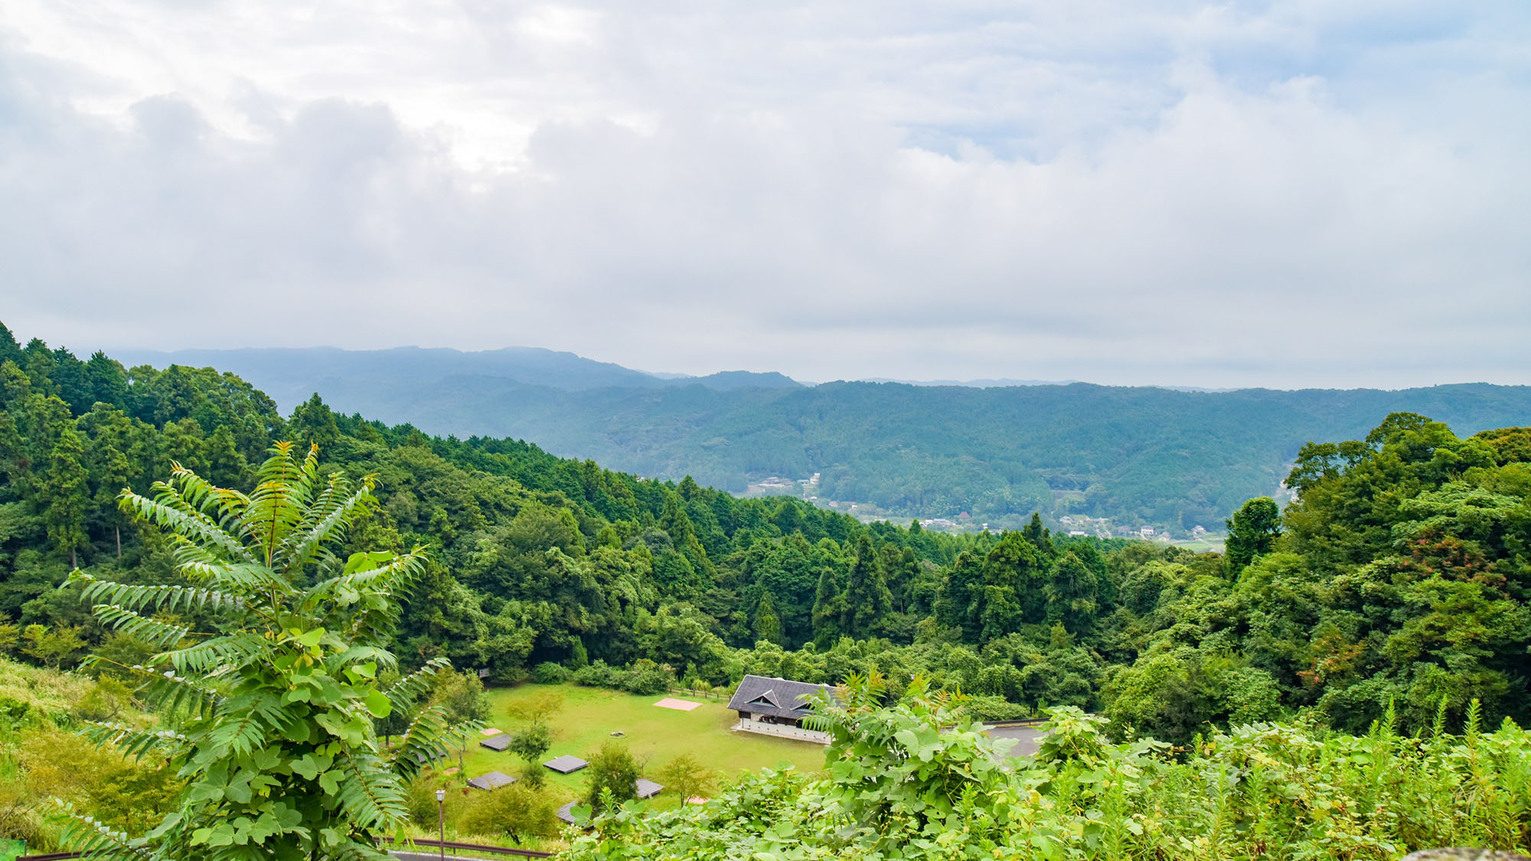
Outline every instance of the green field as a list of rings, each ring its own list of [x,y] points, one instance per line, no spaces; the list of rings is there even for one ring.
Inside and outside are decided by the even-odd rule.
[[[824,765],[823,745],[731,732],[738,716],[724,707],[727,701],[678,697],[703,703],[688,713],[654,706],[664,695],[638,696],[615,691],[569,685],[524,685],[505,689],[491,689],[492,716],[487,725],[512,734],[527,723],[517,717],[517,706],[549,694],[562,697],[562,707],[547,721],[554,733],[554,744],[543,760],[566,754],[587,758],[616,732],[649,777],[669,760],[685,752],[726,780],[747,771],[791,765],[802,771],[819,771]],[[473,743],[464,760],[468,777],[495,770],[514,775],[522,761],[509,752],[496,752]],[[584,786],[584,774],[560,775],[547,769],[548,789],[565,800],[573,799]],[[680,801],[663,793],[655,801],[667,807]]]

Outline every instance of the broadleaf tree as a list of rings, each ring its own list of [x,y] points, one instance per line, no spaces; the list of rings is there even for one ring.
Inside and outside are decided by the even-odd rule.
[[[156,644],[158,651],[141,670],[148,699],[171,718],[166,726],[148,731],[110,724],[96,725],[91,736],[131,755],[165,760],[187,782],[176,809],[144,836],[121,834],[85,817],[74,817],[63,837],[89,857],[175,861],[223,861],[227,859],[386,859],[375,838],[400,833],[406,819],[405,785],[424,763],[439,760],[465,726],[450,727],[440,708],[422,704],[448,663],[435,660],[383,690],[377,676],[397,664],[385,646],[398,619],[399,600],[425,567],[421,553],[359,552],[342,559],[336,553],[352,523],[373,503],[371,475],[354,486],[340,473],[320,474],[317,447],[299,459],[290,443],[279,443],[258,471],[252,493],[217,487],[176,463],[168,481],[155,483],[153,499],[124,490],[119,504],[132,517],[167,534],[183,585],[124,584],[73,574],[104,626]],[[415,711],[395,747],[380,747],[373,720],[411,708]],[[208,620],[208,634],[176,622],[177,614]]]

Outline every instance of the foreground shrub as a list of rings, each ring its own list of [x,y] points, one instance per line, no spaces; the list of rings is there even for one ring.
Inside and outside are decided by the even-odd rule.
[[[517,841],[527,836],[549,837],[557,834],[559,823],[556,817],[555,804],[546,796],[518,783],[488,791],[473,791],[466,800],[466,808],[457,822],[459,829],[475,834],[498,838],[508,836]]]
[[[1362,737],[1339,735],[1310,723],[1249,725],[1198,740],[1180,759],[1157,740],[1111,743],[1100,720],[1073,708],[1056,710],[1038,756],[1024,760],[996,760],[993,744],[956,713],[955,704],[916,680],[897,704],[886,706],[878,679],[856,681],[840,707],[825,706],[818,723],[833,734],[825,778],[770,771],[739,780],[707,805],[640,817],[623,810],[597,818],[593,834],[576,837],[565,861],[592,859],[869,859],[1395,859],[1415,849],[1467,845],[1525,852],[1531,838],[1531,734],[1508,721],[1492,732],[1482,732],[1472,711],[1460,737],[1440,732],[1416,737],[1397,734],[1390,716]]]
[[[341,559],[348,525],[373,502],[370,476],[354,489],[340,474],[319,475],[317,448],[297,460],[289,444],[278,444],[250,494],[214,486],[177,464],[169,481],[156,483],[153,500],[123,491],[123,510],[165,533],[184,586],[110,582],[77,571],[73,576],[101,624],[161,649],[141,675],[146,698],[174,721],[163,730],[99,722],[92,737],[135,757],[162,762],[186,783],[172,812],[140,838],[87,817],[74,817],[63,838],[90,857],[190,861],[243,858],[385,859],[374,838],[400,832],[406,819],[406,784],[424,762],[441,754],[450,735],[439,706],[421,706],[397,746],[385,753],[379,746],[373,721],[415,706],[445,662],[440,660],[382,690],[376,678],[397,663],[386,647],[398,619],[397,595],[408,592],[424,566],[419,553],[357,552]],[[196,613],[208,622],[195,628],[173,622],[173,613]]]

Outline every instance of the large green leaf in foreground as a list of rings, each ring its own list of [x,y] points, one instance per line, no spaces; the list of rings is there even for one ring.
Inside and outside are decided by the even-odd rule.
[[[217,487],[178,465],[151,499],[123,491],[121,507],[143,523],[157,527],[170,540],[183,585],[124,584],[75,573],[102,624],[162,648],[141,670],[148,699],[173,719],[170,726],[153,732],[99,724],[91,734],[135,756],[163,758],[187,780],[178,808],[145,836],[123,835],[76,816],[64,839],[91,857],[201,861],[228,859],[384,859],[373,838],[399,831],[405,819],[404,782],[425,761],[442,754],[449,735],[439,709],[420,708],[392,751],[379,748],[373,720],[413,706],[446,662],[438,661],[382,691],[378,672],[396,665],[386,645],[398,618],[398,597],[418,576],[424,564],[419,553],[358,552],[343,560],[334,553],[352,522],[372,501],[370,476],[354,488],[340,473],[321,477],[314,448],[300,461],[284,442],[262,466],[251,494]],[[192,631],[179,618],[197,618],[211,633]]]

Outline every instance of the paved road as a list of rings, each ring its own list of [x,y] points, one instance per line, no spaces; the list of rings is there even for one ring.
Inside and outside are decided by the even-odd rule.
[[[987,734],[994,739],[1013,739],[1017,741],[1008,752],[1011,757],[1022,757],[1034,755],[1038,747],[1039,740],[1045,734],[1036,726],[1013,725],[1011,726],[991,726]]]

